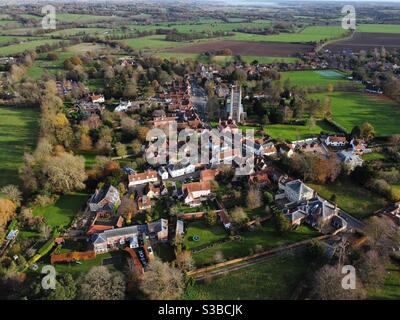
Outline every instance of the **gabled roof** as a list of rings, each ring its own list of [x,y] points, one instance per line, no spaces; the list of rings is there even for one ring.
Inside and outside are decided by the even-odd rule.
[[[128,176],[129,182],[135,182],[144,181],[144,180],[157,178],[157,172],[153,170],[149,170],[142,173],[135,173]]]

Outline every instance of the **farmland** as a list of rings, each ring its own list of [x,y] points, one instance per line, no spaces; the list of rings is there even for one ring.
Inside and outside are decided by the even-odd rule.
[[[335,42],[334,42],[325,47],[325,48],[330,50],[334,52],[340,52],[345,49],[349,49],[357,52],[361,50],[372,50],[376,48],[379,49],[384,46],[387,49],[400,48],[400,33],[381,33],[377,32],[373,33],[369,32],[356,32],[352,38]]]
[[[23,108],[25,109],[19,109],[8,107],[0,107],[0,127],[1,131],[0,142],[0,187],[9,184],[17,184],[19,180],[18,177],[18,170],[23,162],[23,155],[25,151],[30,151],[35,146],[38,132],[38,123],[37,121],[39,114],[38,110]]]
[[[362,24],[358,26],[357,27],[357,32],[380,33],[400,33],[400,27],[399,25],[389,24]]]
[[[333,120],[341,125],[349,132],[356,126],[360,126],[365,122],[369,122],[374,126],[376,134],[379,136],[383,136],[398,133],[398,124],[400,117],[400,106],[390,99],[380,96],[354,92],[332,92],[334,93],[325,94],[321,93],[311,95],[314,99],[318,99],[322,101],[326,97],[331,97]]]

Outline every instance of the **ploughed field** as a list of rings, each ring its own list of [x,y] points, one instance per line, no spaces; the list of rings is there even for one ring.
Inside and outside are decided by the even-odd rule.
[[[314,46],[305,44],[284,43],[278,42],[263,42],[241,41],[233,41],[227,40],[225,41],[217,41],[202,43],[180,47],[181,48],[173,48],[166,51],[170,52],[189,53],[200,53],[217,51],[225,49],[229,49],[236,55],[243,55],[266,56],[276,57],[293,56],[297,53],[311,52]]]
[[[384,33],[356,32],[352,38],[335,42],[325,47],[328,49],[335,52],[339,52],[345,50],[359,51],[364,50],[372,50],[378,48],[384,47],[387,49],[400,48],[400,33]]]

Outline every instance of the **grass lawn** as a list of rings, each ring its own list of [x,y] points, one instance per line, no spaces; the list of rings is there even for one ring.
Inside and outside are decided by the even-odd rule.
[[[76,214],[82,207],[88,198],[88,195],[83,193],[71,193],[60,197],[55,204],[42,207],[36,207],[33,211],[33,216],[41,216],[45,217],[46,222],[51,226],[56,227],[64,227],[69,225],[72,221]]]
[[[121,17],[113,16],[102,16],[98,15],[82,14],[60,13],[57,13],[57,19],[64,22],[77,22],[81,23],[88,22],[107,21],[112,20],[119,20],[120,18]]]
[[[0,187],[9,184],[19,184],[18,168],[23,164],[23,155],[25,151],[32,151],[36,143],[39,128],[38,125],[39,110],[27,108],[0,107],[0,176]]]
[[[305,276],[311,261],[299,253],[277,256],[256,264],[212,279],[210,283],[204,283],[197,282],[188,288],[182,299],[189,300],[250,300],[254,299],[261,300],[290,299],[294,291],[300,282]]]
[[[92,267],[99,266],[103,265],[103,261],[107,261],[108,259],[112,259],[113,263],[108,263],[104,264],[110,271],[123,271],[126,264],[126,258],[129,256],[123,252],[110,252],[103,254],[97,255],[95,259],[89,260],[81,261],[81,264],[72,263],[64,264],[55,264],[55,268],[58,273],[69,273],[76,277],[80,276],[81,274],[89,271]]]
[[[247,41],[258,41],[283,42],[302,43],[313,42],[317,42],[323,40],[327,40],[339,38],[345,35],[345,30],[338,26],[309,26],[304,29],[298,33],[282,33],[275,35],[263,35],[257,34],[237,33],[233,36],[225,38],[232,40]]]
[[[110,29],[102,28],[94,28],[90,27],[88,28],[71,28],[67,29],[59,30],[49,33],[50,35],[55,36],[68,36],[80,34],[101,35],[103,35],[110,31]]]
[[[265,251],[266,250],[304,240],[318,236],[317,232],[305,226],[301,226],[295,230],[285,235],[278,235],[275,230],[272,222],[265,222],[260,229],[252,231],[244,231],[240,233],[241,237],[241,240],[236,240],[228,242],[217,244],[214,246],[193,254],[193,257],[198,267],[205,264],[213,263],[215,253],[219,251],[223,254],[224,258],[228,260],[252,254],[256,245],[261,245]]]
[[[364,94],[366,93],[352,92],[335,92],[331,93],[324,93],[312,94],[311,97],[323,101],[325,97],[330,97],[332,100],[332,106],[333,120],[335,121],[345,128],[349,133],[356,125],[360,126],[365,122],[369,122],[374,126],[376,134],[379,136],[385,136],[398,133],[399,131],[400,111],[400,106],[393,101],[383,96]]]
[[[382,153],[373,152],[375,153],[370,153],[364,154],[360,157],[365,161],[369,161],[384,160],[386,159],[386,155]]]
[[[400,33],[400,25],[390,24],[362,24],[357,26],[357,32],[362,32],[381,33]]]
[[[384,285],[381,288],[369,291],[367,296],[371,299],[378,300],[400,300],[400,265],[395,263],[391,263],[387,268],[387,274]]]
[[[214,226],[210,226],[206,225],[204,221],[195,221],[193,222],[189,222],[184,239],[184,243],[187,249],[194,249],[212,242],[226,238],[227,234],[223,227],[219,224]],[[192,236],[197,235],[200,237],[200,241],[193,241]]]
[[[385,199],[371,192],[348,180],[344,182],[338,181],[332,184],[319,185],[311,183],[306,184],[316,191],[323,197],[329,200],[334,193],[336,195],[337,203],[340,208],[354,216],[361,219],[369,217],[372,213],[386,205]]]
[[[278,138],[291,141],[295,141],[304,139],[312,137],[319,134],[323,131],[324,132],[335,132],[334,128],[332,128],[326,121],[320,120],[316,122],[316,127],[310,128],[305,125],[280,124],[273,124],[265,126],[265,132],[272,137],[276,139]]]
[[[349,83],[344,74],[341,73],[335,70],[308,70],[304,71],[294,71],[282,72],[281,75],[282,75],[281,80],[283,82],[289,78],[292,84],[304,87],[311,86],[327,86],[330,84],[335,85],[339,83]]]

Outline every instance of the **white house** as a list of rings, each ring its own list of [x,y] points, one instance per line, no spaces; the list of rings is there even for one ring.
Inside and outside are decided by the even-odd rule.
[[[167,169],[172,178],[178,177],[187,174],[194,173],[195,171],[195,167],[193,164],[189,163],[183,164],[185,163],[179,162],[179,163],[167,165]]]
[[[138,173],[130,174],[128,177],[129,182],[128,186],[130,187],[134,187],[134,186],[143,184],[151,182],[157,182],[158,180],[157,176],[157,172],[153,170],[149,170],[147,171],[142,173]]]
[[[342,147],[347,145],[347,141],[346,137],[342,136],[338,136],[334,135],[336,136],[328,136],[326,140],[325,139],[325,144],[328,146],[338,147]]]
[[[131,101],[120,101],[119,105],[114,109],[114,112],[123,112],[128,110],[132,105]]]

